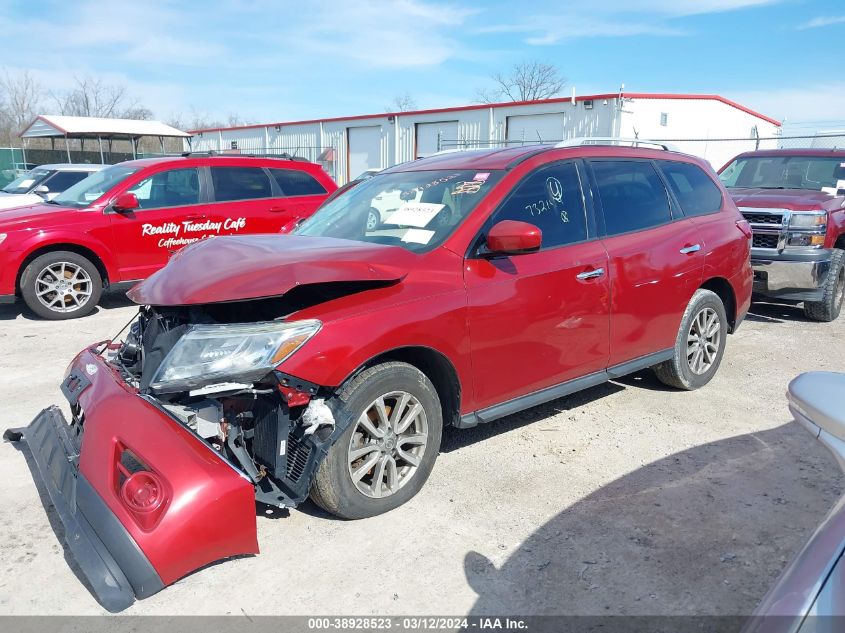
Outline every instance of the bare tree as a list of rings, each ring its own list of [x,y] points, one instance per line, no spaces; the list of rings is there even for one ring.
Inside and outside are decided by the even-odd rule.
[[[388,106],[384,109],[389,112],[406,112],[416,110],[418,107],[416,101],[408,91],[402,94],[396,95]]]
[[[499,72],[491,76],[496,85],[492,88],[479,90],[477,94],[477,100],[482,103],[492,103],[502,101],[527,101],[550,98],[558,95],[566,84],[566,80],[555,66],[535,61],[516,63],[507,74]]]
[[[128,94],[125,86],[110,84],[100,78],[91,76],[75,77],[75,87],[65,93],[51,93],[52,98],[61,115],[109,118],[122,118],[148,120],[152,118],[153,113]]]
[[[13,75],[5,70],[0,77],[0,134],[4,143],[8,142],[8,146],[17,145],[17,136],[38,114],[44,95],[43,89],[34,77],[27,71]]]

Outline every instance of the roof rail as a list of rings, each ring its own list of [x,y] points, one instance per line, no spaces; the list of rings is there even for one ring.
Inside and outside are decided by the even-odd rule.
[[[300,162],[311,162],[308,158],[290,154],[286,152],[279,154],[232,153],[209,150],[207,151],[184,152],[180,153],[182,157],[211,157],[230,158],[234,157],[243,158],[266,158],[295,161]]]
[[[560,148],[574,147],[588,145],[613,145],[628,144],[632,147],[649,146],[658,148],[667,151],[679,151],[673,144],[666,142],[634,138],[606,137],[577,137],[565,140],[556,144],[555,147]]]

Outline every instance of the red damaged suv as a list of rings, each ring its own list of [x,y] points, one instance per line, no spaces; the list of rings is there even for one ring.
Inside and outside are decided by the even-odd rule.
[[[419,492],[435,464],[444,425],[471,427],[650,366],[667,385],[685,390],[704,386],[718,370],[728,334],[737,328],[749,307],[751,294],[750,229],[706,162],[637,140],[636,146],[566,144],[440,154],[389,169],[332,199],[290,235],[232,236],[191,244],[128,294],[141,310],[122,342],[104,341],[85,350],[72,362],[62,386],[74,419],[68,424],[56,406],[42,411],[28,427],[6,431],[7,440],[26,440],[66,531],[69,546],[101,604],[117,611],[217,559],[258,552],[255,502],[292,507],[308,498],[344,519],[369,517],[398,507]],[[396,200],[395,207],[382,214],[383,200]],[[378,208],[379,222],[367,221]]]

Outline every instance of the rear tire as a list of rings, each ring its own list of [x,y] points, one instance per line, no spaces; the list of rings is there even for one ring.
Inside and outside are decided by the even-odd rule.
[[[418,493],[430,474],[439,451],[442,429],[442,412],[437,392],[429,379],[415,367],[401,362],[387,362],[367,369],[343,386],[337,394],[327,401],[338,424],[347,425],[345,430],[331,448],[317,471],[310,493],[312,500],[328,512],[346,519],[366,518],[387,512],[405,503]],[[381,418],[379,402],[383,405]],[[409,422],[403,430],[402,422]]]
[[[64,320],[82,317],[93,311],[100,299],[102,292],[102,278],[96,266],[85,257],[71,251],[53,251],[42,255],[33,260],[25,269],[21,277],[20,285],[22,298],[26,304],[36,315],[49,320]]]
[[[673,358],[652,368],[660,381],[669,386],[684,390],[692,390],[700,388],[710,381],[718,369],[724,353],[727,333],[727,318],[723,302],[714,292],[699,288],[693,296],[683,316],[674,348]]]
[[[831,322],[839,316],[845,297],[845,250],[834,249],[832,257],[830,270],[823,288],[823,300],[816,302],[804,302],[804,313],[807,318],[821,322]]]

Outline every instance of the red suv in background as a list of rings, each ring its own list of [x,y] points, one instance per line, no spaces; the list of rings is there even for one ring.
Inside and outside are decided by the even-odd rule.
[[[124,287],[145,278],[166,264],[170,255],[187,244],[222,235],[249,233],[274,233],[292,228],[296,222],[310,215],[337,186],[319,166],[305,161],[247,157],[186,155],[181,157],[134,160],[109,167],[75,184],[49,202],[35,206],[0,211],[0,303],[10,303],[21,297],[37,315],[50,319],[69,319],[91,313],[105,288]]]
[[[700,159],[662,149],[572,145],[526,147],[441,154],[388,169],[333,198],[289,235],[224,237],[191,245],[128,294],[142,308],[124,341],[89,347],[74,360],[62,386],[74,417],[69,425],[56,406],[43,410],[27,428],[6,431],[8,440],[26,440],[69,537],[69,546],[104,606],[118,610],[214,560],[257,551],[255,501],[292,508],[310,496],[323,508],[343,518],[366,518],[403,505],[420,490],[434,467],[444,426],[472,427],[651,366],[664,383],[684,390],[702,387],[716,374],[729,334],[740,325],[751,298],[750,229],[709,166]],[[370,213],[385,196],[401,201],[373,227]]]

